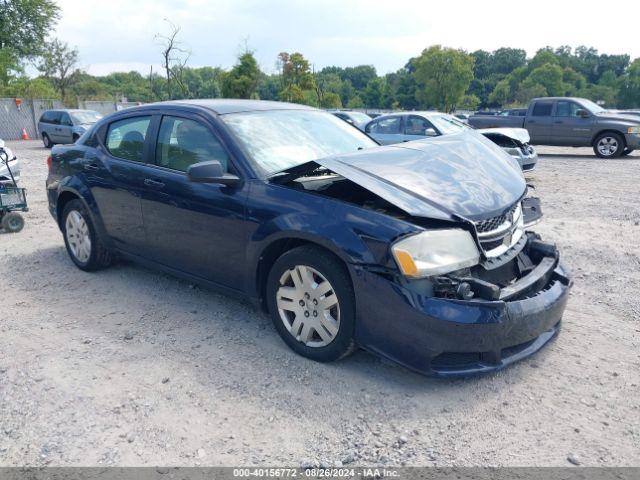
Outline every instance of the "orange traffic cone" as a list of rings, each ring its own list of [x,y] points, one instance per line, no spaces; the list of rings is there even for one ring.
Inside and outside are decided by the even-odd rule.
[[[24,129],[23,127],[21,136],[22,140],[29,140],[29,137],[27,132],[25,128]]]

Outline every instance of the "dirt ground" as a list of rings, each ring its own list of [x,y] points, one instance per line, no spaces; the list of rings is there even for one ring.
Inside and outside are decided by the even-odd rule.
[[[35,465],[93,466],[182,465],[430,465],[447,466],[640,465],[640,156],[610,161],[597,160],[588,149],[554,149],[542,147],[538,168],[530,178],[543,202],[545,218],[537,229],[547,240],[557,242],[576,282],[558,339],[537,355],[499,373],[467,380],[442,380],[426,378],[362,352],[332,365],[317,364],[294,355],[279,338],[268,319],[249,305],[132,264],[121,264],[92,275],[76,269],[67,256],[60,233],[48,213],[44,186],[47,152],[38,141],[8,143],[22,161],[22,186],[28,187],[30,207],[22,233],[0,235],[0,440],[0,466]]]

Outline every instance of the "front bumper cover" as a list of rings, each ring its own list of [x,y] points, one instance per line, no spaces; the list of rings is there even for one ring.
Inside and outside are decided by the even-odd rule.
[[[356,326],[356,341],[364,348],[424,374],[436,376],[466,376],[498,370],[536,352],[545,345],[558,333],[562,316],[566,306],[572,282],[556,257],[553,262],[547,262],[518,281],[523,290],[520,297],[508,290],[496,300],[459,300],[421,295],[384,276],[369,270],[365,267],[352,265],[351,269],[356,295],[356,310],[358,314]]]

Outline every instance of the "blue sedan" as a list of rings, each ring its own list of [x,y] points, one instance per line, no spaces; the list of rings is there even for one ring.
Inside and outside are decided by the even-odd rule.
[[[396,146],[380,147],[368,136],[327,112],[293,104],[236,100],[202,100],[156,103],[120,111],[99,121],[73,145],[54,147],[48,161],[49,174],[46,183],[50,211],[60,229],[71,261],[81,270],[96,271],[123,257],[230,294],[249,298],[271,315],[275,328],[288,346],[301,355],[322,362],[337,360],[362,347],[422,373],[434,375],[466,375],[500,369],[539,350],[558,332],[571,285],[554,245],[543,242],[529,227],[541,218],[539,200],[529,197],[522,173],[496,145],[474,132],[466,131]]]

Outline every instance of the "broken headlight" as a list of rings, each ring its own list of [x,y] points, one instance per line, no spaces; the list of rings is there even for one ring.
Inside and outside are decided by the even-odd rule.
[[[442,274],[478,264],[479,260],[479,252],[471,234],[463,229],[443,229],[426,231],[405,238],[395,243],[391,248],[395,260],[402,273],[408,278],[420,278]]]

